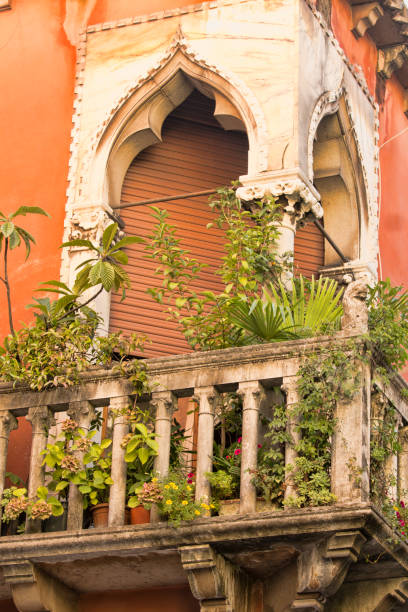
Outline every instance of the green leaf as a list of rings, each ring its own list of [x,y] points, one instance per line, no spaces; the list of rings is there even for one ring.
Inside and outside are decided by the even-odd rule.
[[[42,486],[37,488],[37,496],[41,499],[46,500],[48,495],[48,491],[46,487]]]
[[[103,286],[106,291],[110,291],[113,285],[115,277],[115,272],[111,264],[106,262],[101,262],[100,275],[101,281]]]
[[[118,230],[118,224],[114,222],[114,223],[110,224],[104,231],[102,238],[102,243],[105,250],[106,252],[110,246]]]
[[[78,239],[69,241],[63,243],[60,248],[71,247],[71,246],[76,247],[85,247],[93,250],[97,250],[94,246],[89,240],[81,239]]]
[[[89,485],[80,485],[78,488],[79,491],[83,494],[91,493],[92,489]]]
[[[110,439],[105,439],[101,441],[100,445],[103,450],[107,448],[112,444],[112,440]]]
[[[89,280],[92,285],[97,285],[101,277],[101,273],[102,263],[103,262],[99,261],[90,269],[89,274]]]
[[[45,216],[50,217],[50,216],[46,211],[39,207],[33,206],[20,206],[14,213],[10,215],[10,219],[11,219],[17,216],[24,216],[27,214],[40,214]]]
[[[143,447],[138,449],[138,456],[141,463],[143,465],[148,461],[150,454],[147,448]]]
[[[55,491],[58,492],[59,492],[65,489],[69,484],[69,482],[67,481],[62,481],[58,482],[55,488]]]
[[[21,239],[19,234],[17,230],[15,229],[9,238],[9,246],[10,250],[11,250],[19,246],[21,242]]]
[[[113,252],[108,256],[114,259],[125,266],[128,262],[128,256],[125,252],[121,251],[115,251]]]
[[[137,496],[131,496],[128,501],[128,505],[130,508],[134,508],[140,505],[140,504],[139,500]]]
[[[129,237],[125,237],[115,244],[114,248],[116,249],[120,249],[126,246],[133,244],[141,243],[145,243],[145,240],[139,237],[133,236],[127,236]]]
[[[148,431],[146,426],[142,423],[136,423],[135,425],[135,429],[139,430],[143,435],[145,437],[149,436],[148,435]]]
[[[10,221],[7,221],[1,225],[0,228],[1,233],[3,234],[5,238],[8,238],[13,232],[15,228],[14,224]]]

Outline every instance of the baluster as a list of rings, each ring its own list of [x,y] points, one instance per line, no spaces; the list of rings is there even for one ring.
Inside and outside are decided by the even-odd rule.
[[[384,468],[385,470],[386,479],[388,482],[388,494],[391,498],[396,500],[398,495],[398,484],[399,480],[398,467],[399,462],[398,457],[398,453],[396,452],[387,457]],[[394,439],[395,441],[399,440],[399,430],[402,424],[402,420],[399,414],[394,410],[395,419],[394,428],[395,437]]]
[[[297,491],[294,482],[294,476],[296,461],[298,453],[295,448],[300,441],[301,437],[297,427],[299,420],[298,415],[294,414],[294,408],[299,400],[297,386],[297,377],[284,377],[281,387],[286,396],[287,433],[291,441],[285,444],[285,468],[290,465],[293,466],[293,470],[289,471],[285,473],[285,486],[284,499],[286,500],[292,497],[296,496]]]
[[[218,397],[218,393],[213,386],[195,388],[194,398],[199,402],[198,423],[197,454],[196,469],[196,490],[195,495],[197,501],[201,499],[208,501],[211,494],[211,487],[204,473],[212,471],[213,442],[214,438],[214,422],[215,408]]]
[[[401,499],[408,502],[408,426],[399,428],[399,442],[401,446],[401,450],[398,456],[398,494]]]
[[[157,437],[158,447],[158,453],[154,461],[154,470],[159,476],[166,477],[169,471],[170,455],[171,433],[171,427],[172,419],[176,404],[176,399],[173,393],[169,391],[152,392],[151,406],[155,409],[155,433]],[[159,522],[160,518],[157,506],[153,504],[150,514],[150,523]]]
[[[81,529],[83,521],[83,497],[76,485],[71,484],[69,488],[68,505],[67,530]],[[83,430],[85,435],[89,432],[90,426],[92,421],[95,417],[95,410],[91,403],[87,401],[79,401],[70,403],[69,409],[67,413],[69,417],[76,421]],[[82,467],[85,452],[76,450],[75,455]]]
[[[261,401],[265,396],[263,388],[259,381],[252,381],[239,384],[239,389],[238,393],[242,396],[243,402],[242,433],[242,448],[240,494],[240,514],[256,512],[256,489],[252,482],[254,475],[252,472],[257,469],[257,455],[259,411]]]
[[[5,483],[5,479],[7,460],[7,456],[9,437],[11,431],[17,429],[18,425],[16,417],[9,411],[1,411],[0,414],[0,502],[2,498]],[[0,505],[0,520],[1,518],[1,507]]]
[[[369,500],[370,433],[370,373],[367,365],[360,363],[359,367],[360,379],[360,386],[351,400],[337,403],[334,417],[336,421],[336,429],[332,440],[331,483],[332,492],[340,503],[357,501],[365,502]]]
[[[29,409],[26,419],[32,423],[32,444],[31,449],[28,494],[28,498],[35,498],[39,487],[44,486],[45,478],[45,467],[43,464],[43,455],[40,453],[46,448],[49,428],[53,425],[54,416],[51,410],[48,406],[37,406]],[[32,520],[27,518],[26,523],[26,533],[33,533],[41,531],[41,519]]]
[[[163,477],[167,476],[169,471],[170,453],[171,429],[172,418],[175,408],[176,400],[174,394],[168,391],[163,391],[159,392],[153,392],[151,404],[155,409],[155,432],[157,437],[158,447],[158,454],[155,458],[154,465],[154,469],[157,474]]]
[[[129,396],[123,396],[110,399],[110,410],[117,412],[114,416],[112,443],[112,461],[111,476],[114,484],[110,487],[108,526],[120,526],[124,524],[125,520],[126,486],[127,465],[124,459],[125,450],[121,445],[123,439],[129,431],[129,422],[125,411],[131,402]]]

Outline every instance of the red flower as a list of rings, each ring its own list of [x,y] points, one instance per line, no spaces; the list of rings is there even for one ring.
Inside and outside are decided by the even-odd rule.
[[[193,478],[194,474],[195,473],[191,472],[187,474],[188,479],[189,478]]]
[[[237,442],[238,442],[239,445],[242,441],[242,437],[239,437]]]
[[[401,499],[400,504],[402,508],[405,508],[405,505],[403,501]]]
[[[260,444],[256,445],[258,446],[258,449],[262,448],[262,445]]]
[[[192,479],[188,479],[187,482],[188,484],[192,484],[193,482],[193,480]]]
[[[227,455],[226,458],[227,459],[231,459],[231,456]]]
[[[241,449],[237,449],[239,448],[235,449],[234,454],[234,455],[238,456],[237,455],[241,454]]]

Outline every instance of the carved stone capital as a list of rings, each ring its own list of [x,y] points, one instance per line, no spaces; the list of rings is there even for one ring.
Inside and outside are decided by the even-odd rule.
[[[176,398],[171,391],[161,391],[159,392],[152,392],[152,398],[150,404],[155,409],[156,413],[156,420],[162,418],[171,419],[173,413],[176,408]]]
[[[375,26],[380,17],[384,16],[384,11],[378,2],[372,2],[353,6],[352,7],[352,14],[353,26],[352,31],[357,39],[364,36],[368,29]]]
[[[287,175],[289,176],[271,177],[267,182],[255,180],[237,189],[236,194],[238,198],[245,202],[250,202],[256,200],[261,200],[266,196],[272,196],[275,198],[284,197],[287,203],[284,207],[284,211],[288,214],[294,217],[296,221],[300,220],[307,212],[311,212],[318,218],[323,217],[323,210],[319,200],[318,193],[311,187],[298,175]]]
[[[82,427],[88,429],[91,422],[95,417],[96,413],[94,406],[90,402],[85,400],[86,401],[81,401],[71,402],[67,411],[68,416],[77,422]]]
[[[216,554],[209,545],[198,545],[194,546],[187,546],[180,548],[181,559],[183,567],[187,573],[190,586],[193,596],[201,602],[201,610],[207,610],[229,612],[233,612],[233,608],[230,604],[226,591],[224,577],[217,566],[216,558]]]
[[[82,239],[86,239],[95,242],[99,242],[104,230],[111,222],[111,220],[107,213],[99,205],[81,208],[73,211],[71,219],[71,229],[69,237],[69,240]],[[74,247],[77,249],[79,248],[83,249],[83,247]]]
[[[348,285],[343,297],[343,307],[344,313],[341,319],[342,330],[366,332],[368,328],[368,312],[366,303],[366,299],[368,294],[368,289],[367,282],[363,280],[358,280],[352,282]]]
[[[385,47],[378,50],[378,58],[377,71],[384,79],[389,79],[395,71],[401,68],[406,61],[408,61],[408,44],[400,44],[393,46]]]
[[[340,587],[344,580],[350,564],[357,560],[362,545],[366,539],[359,530],[353,531],[338,532],[319,545],[314,545],[302,552],[298,559],[298,572],[297,595],[289,610],[316,612],[322,610],[326,598],[331,597]]]
[[[54,578],[52,578],[46,574],[29,561],[25,560],[1,566],[2,568],[5,582],[11,586],[13,601],[19,612],[75,612],[77,607],[78,596],[70,589]]]
[[[259,405],[261,401],[265,399],[266,396],[264,387],[262,385],[259,381],[248,381],[248,382],[239,383],[239,387],[237,393],[239,395],[243,398],[243,410],[249,410],[254,409],[259,410]]]
[[[47,406],[36,406],[30,408],[27,415],[26,414],[26,418],[32,425],[33,436],[34,435],[39,433],[42,435],[45,429],[49,429],[52,425],[54,421],[54,414],[51,409]]]
[[[4,438],[8,439],[10,432],[18,428],[18,423],[16,418],[13,413],[7,410],[8,411],[0,411],[0,438]]]

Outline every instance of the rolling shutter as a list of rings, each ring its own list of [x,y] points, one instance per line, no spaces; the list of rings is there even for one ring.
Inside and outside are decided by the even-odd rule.
[[[247,171],[248,143],[246,135],[239,132],[227,132],[221,128],[213,116],[215,103],[196,91],[165,120],[162,132],[162,142],[148,147],[137,156],[128,169],[122,188],[122,203],[205,190],[226,185]],[[156,303],[146,291],[150,287],[161,287],[161,279],[153,273],[157,265],[145,258],[143,246],[134,244],[128,250],[129,262],[125,268],[130,277],[132,285],[124,302],[120,302],[120,296],[112,294],[110,321],[110,331],[136,332],[147,335],[152,342],[146,348],[144,355],[148,357],[182,353],[190,350],[189,346],[173,321],[169,321],[161,306]],[[199,291],[205,289],[217,291],[223,287],[214,272],[224,254],[223,245],[223,233],[216,228],[206,229],[206,224],[213,220],[213,214],[208,205],[208,196],[197,198],[177,200],[156,206],[167,209],[169,216],[168,220],[178,228],[178,235],[182,240],[182,247],[188,249],[193,257],[208,265],[193,288]],[[313,224],[309,224],[297,232],[295,240],[295,271],[309,277],[323,265],[323,242],[320,234]],[[120,214],[125,226],[125,234],[147,238],[153,232],[154,222],[150,207],[142,206],[122,210]]]
[[[130,166],[125,177],[122,190],[122,201],[126,202],[211,189],[230,184],[232,180],[247,172],[248,144],[246,134],[224,131],[213,117],[214,103],[196,91],[166,119],[163,127],[161,143],[150,146],[138,155]],[[191,350],[175,323],[168,320],[162,309],[145,291],[150,287],[160,287],[161,279],[153,273],[157,265],[145,258],[142,246],[134,245],[128,250],[129,262],[126,269],[130,276],[132,285],[124,302],[120,303],[120,296],[112,295],[110,322],[110,331],[137,332],[148,335],[153,342],[146,347],[145,356],[155,356],[182,353]],[[189,250],[192,256],[207,264],[195,289],[221,290],[222,285],[213,272],[224,254],[222,232],[215,228],[206,231],[206,224],[213,220],[213,214],[208,205],[208,196],[200,198],[184,199],[156,205],[162,208],[166,207],[169,214],[169,222],[177,226],[183,247]],[[147,238],[152,232],[154,224],[150,208],[143,206],[123,210],[121,214],[126,233]]]
[[[319,271],[324,265],[324,237],[314,223],[310,222],[303,227],[298,229],[295,236],[294,259],[294,267],[295,275],[301,274],[306,277],[311,278],[313,274],[316,279],[319,275]]]

